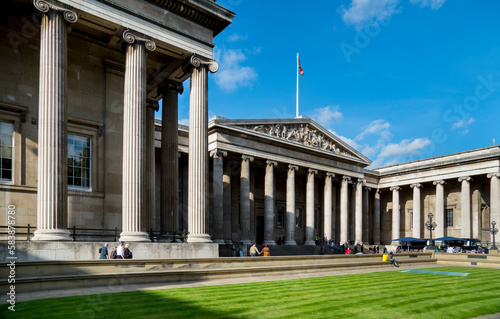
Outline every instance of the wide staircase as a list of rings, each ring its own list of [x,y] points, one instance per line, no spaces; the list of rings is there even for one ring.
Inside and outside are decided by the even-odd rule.
[[[47,291],[61,289],[99,287],[153,283],[159,284],[163,283],[218,280],[233,278],[267,276],[284,277],[295,274],[333,274],[337,271],[343,270],[385,268],[392,267],[391,262],[383,261],[383,254],[365,254],[363,255],[318,255],[254,257],[239,257],[183,259],[113,260],[41,261],[16,263],[15,270],[15,278],[16,292],[21,293],[26,292]],[[395,256],[400,266],[409,265],[436,265],[436,259],[432,258],[432,253],[396,254]],[[8,279],[11,270],[6,263],[1,263],[0,268],[0,286],[5,292],[9,286]]]

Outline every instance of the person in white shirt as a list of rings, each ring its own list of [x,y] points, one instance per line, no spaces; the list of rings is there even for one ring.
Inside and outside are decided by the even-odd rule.
[[[120,241],[120,243],[117,249],[117,258],[120,259],[125,259],[124,256],[124,246],[123,248],[124,242],[122,241]]]

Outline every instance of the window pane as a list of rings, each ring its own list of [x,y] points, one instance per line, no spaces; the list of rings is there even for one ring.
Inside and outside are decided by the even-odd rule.
[[[1,172],[1,180],[4,181],[11,181],[12,177],[12,171],[7,169],[2,169]]]
[[[5,122],[0,122],[0,178],[1,182],[12,182],[12,170],[13,146],[13,142],[14,124]]]
[[[91,142],[90,137],[68,134],[68,186],[76,188],[89,189],[91,184],[90,178],[91,156]]]

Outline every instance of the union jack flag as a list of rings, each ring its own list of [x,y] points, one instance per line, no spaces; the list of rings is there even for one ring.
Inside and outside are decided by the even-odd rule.
[[[304,75],[304,71],[302,67],[301,68],[300,60],[297,56],[298,64],[298,66],[301,77],[302,76]]]

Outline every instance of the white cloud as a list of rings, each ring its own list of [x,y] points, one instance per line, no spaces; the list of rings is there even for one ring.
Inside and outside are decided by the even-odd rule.
[[[458,132],[462,135],[466,135],[469,131],[469,127],[472,123],[476,121],[474,118],[470,117],[471,118],[464,118],[452,124],[452,129],[458,130]]]
[[[184,118],[179,120],[178,119],[178,124],[189,126],[189,118]]]
[[[329,130],[329,132],[330,132],[355,149],[361,148],[360,147],[360,146],[357,142],[352,139],[346,137],[338,134],[334,131],[333,130]]]
[[[346,10],[345,8],[341,9],[343,21],[348,25],[355,26],[358,30],[378,20],[384,20],[396,13],[400,13],[397,7],[400,1],[401,0],[352,0],[350,5]]]
[[[220,67],[218,72],[214,76],[216,84],[223,90],[227,92],[232,92],[241,87],[251,87],[253,83],[258,77],[256,70],[252,67],[240,65],[247,60],[247,57],[240,49],[236,50],[231,49],[227,50],[224,50],[216,52],[216,56],[218,56],[219,64]]]
[[[381,120],[375,120],[371,122],[371,123],[364,127],[362,132],[356,136],[355,140],[360,141],[365,137],[368,135],[377,135],[381,137],[381,139],[385,140],[389,140],[393,137],[389,130],[390,126],[390,123],[389,123],[384,120],[380,119]]]
[[[378,158],[389,158],[393,159],[397,157],[407,156],[416,154],[423,149],[431,144],[431,141],[427,138],[416,138],[414,139],[405,139],[398,143],[397,144],[391,143],[384,147],[380,153]]]
[[[430,8],[436,10],[438,9],[443,5],[446,0],[410,0],[411,3],[416,4],[421,4],[419,5],[423,8],[428,6],[432,7]]]
[[[247,40],[248,38],[248,36],[246,35],[242,35],[235,33],[233,33],[227,37],[227,41],[229,42],[233,42]]]
[[[402,12],[400,6],[401,0],[351,0],[351,2],[347,9],[341,7],[340,10],[343,20],[347,26],[353,26],[359,30],[373,23],[378,20],[382,21],[387,19],[394,15]],[[413,4],[420,4],[420,7],[423,8],[428,6],[432,9],[437,10],[443,5],[446,0],[409,0]]]
[[[327,127],[331,126],[333,120],[339,120],[343,117],[342,113],[338,111],[339,107],[337,106],[328,106],[321,108],[321,107],[314,110],[311,117],[322,126]]]

